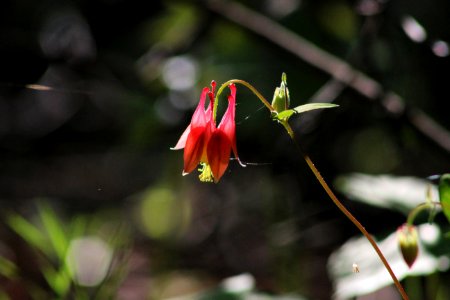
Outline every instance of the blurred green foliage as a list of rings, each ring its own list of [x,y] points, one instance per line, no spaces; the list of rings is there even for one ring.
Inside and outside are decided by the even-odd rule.
[[[439,199],[442,206],[442,210],[450,223],[450,174],[447,173],[442,175],[439,182]]]
[[[79,299],[104,299],[114,292],[109,285],[125,275],[126,265],[126,260],[118,258],[128,251],[126,249],[129,245],[129,237],[127,237],[127,230],[119,221],[105,220],[99,215],[90,217],[80,216],[75,217],[67,224],[61,219],[49,205],[47,200],[41,199],[38,203],[36,224],[16,213],[11,212],[7,213],[6,222],[13,231],[25,241],[32,251],[25,261],[29,263],[36,259],[43,277],[52,291],[47,291],[34,282],[28,283],[24,281],[23,283],[30,297],[39,299],[56,297],[61,298],[75,297]],[[20,275],[23,271],[15,262],[5,257],[1,257],[0,264],[1,274],[14,281],[21,281]],[[116,265],[112,265],[110,253],[114,253]],[[93,257],[88,260],[89,265],[79,259],[87,259],[87,255]],[[75,243],[81,246],[74,251]],[[101,228],[106,226],[110,227],[106,230]],[[95,290],[89,287],[93,285]],[[11,294],[11,298],[17,297]]]
[[[219,84],[235,77],[250,82],[269,100],[283,71],[288,74],[291,108],[303,105],[330,83],[331,76],[227,17],[224,11],[214,11],[212,1],[143,1],[105,0],[45,1],[5,0],[0,11],[0,199],[3,211],[0,229],[0,298],[91,298],[156,299],[219,292],[229,296],[229,291],[220,289],[224,278],[249,273],[254,282],[247,291],[229,297],[291,297],[295,299],[329,299],[333,293],[332,280],[326,275],[328,256],[357,232],[335,209],[300,158],[282,127],[274,125],[268,112],[249,91],[238,85],[236,114],[238,151],[247,168],[242,168],[234,160],[218,186],[199,184],[196,175],[182,177],[182,152],[169,151],[189,122],[202,88],[215,79]],[[404,222],[404,211],[411,203],[399,204],[395,175],[418,177],[448,173],[450,153],[413,125],[416,110],[422,110],[446,131],[450,128],[447,109],[449,58],[445,47],[449,40],[449,1],[303,0],[232,1],[238,3],[312,43],[377,81],[386,95],[392,90],[402,97],[403,113],[392,113],[380,99],[369,100],[346,85],[316,102],[334,102],[340,108],[308,112],[290,120],[300,141],[328,182],[348,173],[386,174],[390,194],[369,190],[370,202],[346,202],[372,234],[384,238]],[[82,286],[73,268],[73,259],[95,265],[81,258],[80,244],[103,250],[105,261],[112,254],[106,278],[93,286]],[[449,274],[445,270],[412,285],[414,293],[441,289]],[[406,34],[402,21],[406,15],[415,19],[428,34],[424,42],[416,43]],[[358,183],[355,193],[375,182]],[[358,198],[342,189],[343,199]],[[436,224],[444,224],[442,214],[436,214]],[[101,267],[86,273],[101,276]],[[41,89],[31,88],[26,84],[38,84]]]

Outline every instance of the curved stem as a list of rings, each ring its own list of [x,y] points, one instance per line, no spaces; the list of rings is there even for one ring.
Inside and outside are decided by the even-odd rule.
[[[304,152],[295,138],[294,133],[290,125],[286,122],[280,123],[284,126],[293,142],[295,143],[298,149],[302,154],[304,159],[315,176],[332,201],[347,218],[357,227],[370,243],[376,252],[380,259],[392,278],[399,292],[404,300],[409,300],[408,296],[393,271],[385,257],[373,238],[364,227],[351,213],[338,199],[321,175],[317,168],[315,166],[310,157],[306,154]]]
[[[412,210],[410,212],[408,215],[407,220],[407,224],[409,225],[413,225],[414,221],[418,214],[424,210],[429,210],[434,208],[437,206],[441,206],[441,203],[439,202],[426,202],[418,205]]]
[[[415,219],[418,214],[422,211],[431,207],[429,203],[423,203],[416,206],[413,210],[412,209],[408,215],[407,222],[408,225],[413,225]]]
[[[218,103],[218,99],[223,90],[224,89],[228,86],[233,83],[237,83],[243,85],[253,92],[259,99],[269,110],[270,112],[274,112],[275,110],[272,106],[259,92],[256,88],[255,88],[249,83],[243,80],[237,79],[232,79],[222,84],[218,91],[217,91],[214,103],[213,114],[214,120],[216,117],[217,107]]]
[[[283,126],[298,149],[302,154],[304,159],[315,176],[332,201],[347,218],[357,227],[370,243],[376,252],[386,269],[389,273],[403,299],[404,300],[409,300],[409,298],[380,249],[372,237],[364,227],[347,209],[338,199],[321,175],[309,156],[305,154],[300,145],[297,141],[294,133],[291,127],[287,121],[279,121]],[[269,110],[271,113],[276,112],[272,106],[252,85],[245,81],[237,79],[233,79],[222,84],[218,91],[214,102],[213,115],[215,120],[219,96],[226,87],[233,83],[241,84],[250,89]]]

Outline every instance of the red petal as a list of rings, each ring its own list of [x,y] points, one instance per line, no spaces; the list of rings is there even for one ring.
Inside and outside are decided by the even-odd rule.
[[[217,131],[213,132],[207,146],[207,152],[208,162],[211,168],[214,178],[215,182],[218,182],[228,167],[231,150],[231,146],[230,142],[225,133],[220,130],[215,130]]]
[[[185,131],[184,131],[182,135],[175,146],[170,149],[172,150],[176,150],[183,149],[185,147],[186,141],[190,132],[191,125],[188,125],[188,126]]]
[[[183,175],[191,172],[196,168],[200,161],[205,148],[206,138],[206,133],[204,127],[199,127],[201,128],[196,128],[192,129],[187,138],[184,150],[184,166]]]
[[[212,92],[214,95],[216,87],[217,83],[213,80],[211,82]]]
[[[202,91],[202,94],[201,94],[199,103],[192,117],[190,125],[193,127],[205,126],[207,119],[205,111],[205,100],[206,96],[209,92],[209,88],[205,87]]]
[[[235,108],[236,88],[234,84],[232,84],[229,86],[231,93],[228,98],[228,106],[226,111],[223,116],[221,121],[218,127],[225,133],[231,143],[231,146],[233,150],[234,155],[242,165],[240,161],[238,156],[236,143],[235,124]]]
[[[192,127],[204,127],[208,121],[205,109],[205,102],[206,96],[209,92],[209,88],[204,88],[200,97],[200,100],[194,112],[190,123],[183,133],[175,146],[176,147],[170,148],[173,150],[177,150],[185,148],[186,142]]]

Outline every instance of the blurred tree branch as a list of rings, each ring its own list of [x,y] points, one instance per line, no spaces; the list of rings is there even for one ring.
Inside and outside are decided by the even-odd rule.
[[[446,151],[450,153],[450,133],[420,109],[407,107],[401,97],[393,91],[385,91],[381,84],[360,71],[354,68],[341,59],[323,50],[312,43],[261,14],[232,1],[212,0],[206,2],[209,9],[237,24],[263,37],[308,63],[333,77],[313,96],[313,101],[319,99],[323,102],[325,98],[333,101],[347,86],[353,89],[370,100],[377,101],[394,117],[404,116],[415,128]]]

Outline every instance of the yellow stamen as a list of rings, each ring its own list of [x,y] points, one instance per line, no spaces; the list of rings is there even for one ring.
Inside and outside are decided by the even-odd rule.
[[[214,178],[209,164],[205,163],[201,163],[201,168],[199,168],[200,173],[201,172],[199,176],[199,180],[202,182],[214,182]]]

